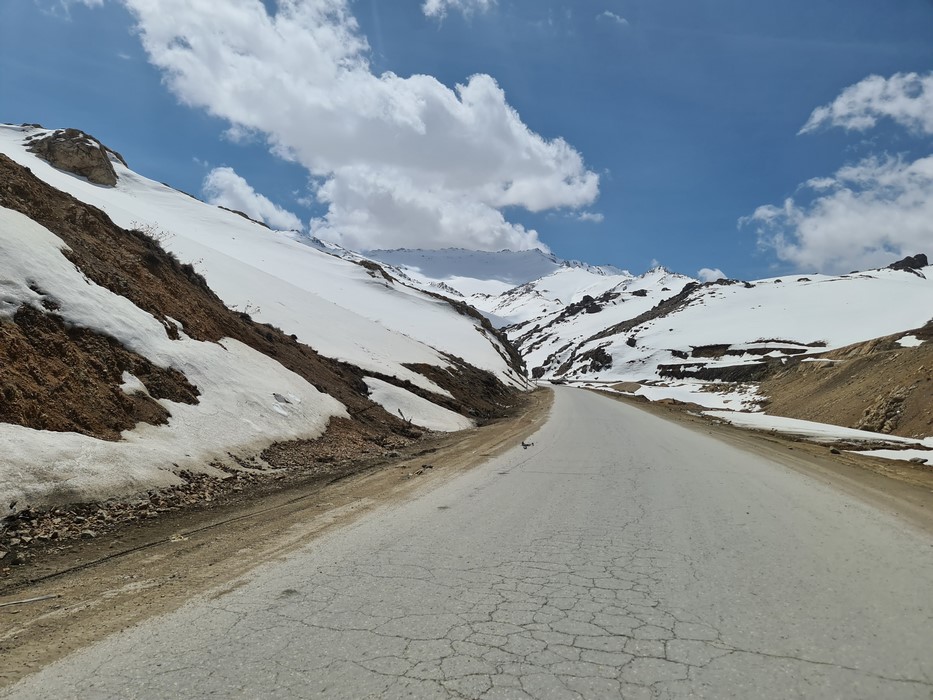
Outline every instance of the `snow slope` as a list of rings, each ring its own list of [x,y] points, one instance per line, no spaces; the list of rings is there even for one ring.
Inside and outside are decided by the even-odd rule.
[[[448,304],[404,285],[394,283],[360,266],[295,240],[292,234],[274,231],[231,212],[207,204],[135,173],[118,162],[113,163],[119,179],[115,188],[100,187],[68,173],[63,173],[24,149],[24,138],[49,132],[28,127],[0,126],[0,151],[53,186],[99,208],[123,228],[146,228],[160,238],[163,246],[185,262],[191,262],[228,306],[247,312],[256,320],[277,326],[329,357],[352,363],[368,371],[390,375],[442,395],[447,392],[403,364],[422,363],[444,367],[449,364],[441,353],[451,353],[517,387],[522,382],[508,366],[502,345],[475,321],[458,313]]]
[[[662,301],[680,292],[692,279],[660,268],[656,268],[638,277],[626,274],[607,277],[595,277],[583,271],[571,270],[561,271],[529,285],[529,289],[494,307],[494,312],[513,322],[508,331],[509,336],[518,342],[529,369],[544,366],[557,371],[579,346],[591,337],[607,328],[644,313]],[[553,303],[543,304],[541,299],[557,301]],[[587,296],[593,301],[584,301]]]
[[[688,373],[699,368],[760,364],[763,357],[775,358],[812,355],[859,342],[918,328],[933,317],[933,265],[917,271],[883,269],[837,276],[823,275],[767,279],[746,283],[727,281],[702,284],[688,277],[657,268],[642,275],[597,276],[579,269],[562,269],[500,295],[478,300],[478,307],[510,324],[504,329],[518,347],[535,377],[611,382],[628,381],[653,381],[676,376],[677,366]]]
[[[0,320],[9,321],[24,303],[42,311],[42,299],[51,299],[66,325],[88,329],[111,338],[160,367],[176,369],[201,392],[195,405],[157,400],[172,415],[166,425],[139,424],[113,442],[75,433],[38,430],[0,422],[0,502],[26,505],[107,498],[178,483],[177,470],[214,471],[208,464],[254,453],[274,441],[320,437],[332,417],[347,416],[346,406],[267,356],[231,338],[206,343],[184,335],[173,341],[160,321],[125,298],[91,281],[61,253],[66,244],[49,230],[20,213],[0,206]],[[457,370],[448,354],[492,373],[509,386],[527,385],[508,364],[505,347],[478,319],[462,313],[448,302],[386,278],[378,269],[370,269],[211,205],[145,178],[111,158],[119,180],[115,187],[104,187],[55,168],[25,149],[24,139],[51,133],[44,129],[0,125],[0,151],[48,184],[104,211],[118,226],[145,230],[182,261],[192,263],[226,305],[284,330],[323,355],[361,367],[368,375],[373,399],[426,427],[442,430],[469,428],[473,422],[384,380],[407,381],[432,395],[451,397],[447,391],[406,365],[422,364]],[[141,380],[125,372],[121,389],[128,393],[146,390]]]
[[[612,358],[612,366],[599,370],[600,379],[625,380],[659,379],[662,365],[705,366],[730,366],[761,363],[763,356],[777,358],[813,354],[923,326],[933,315],[933,265],[915,273],[889,269],[837,276],[818,275],[789,279],[772,278],[745,284],[710,284],[697,287],[676,308],[607,337],[591,337],[576,346],[577,358],[599,348]],[[594,374],[584,360],[576,360],[565,376],[581,377]],[[537,356],[528,360],[533,368]]]
[[[160,400],[172,415],[167,425],[139,424],[134,430],[125,431],[121,442],[110,442],[74,433],[40,431],[6,423],[0,424],[0,503],[77,500],[125,494],[180,482],[170,469],[199,469],[216,458],[226,461],[229,454],[278,440],[318,437],[332,416],[347,416],[344,406],[270,358],[232,339],[217,343],[196,341],[185,336],[172,341],[161,322],[126,299],[88,280],[61,252],[64,245],[58,237],[23,215],[0,206],[0,319],[9,320],[22,304],[39,302],[36,287],[59,305],[56,311],[69,324],[101,331],[159,366],[179,369],[201,392],[197,406]],[[124,376],[124,387],[131,388],[140,384],[133,376]]]
[[[370,391],[370,399],[381,406],[392,415],[397,415],[421,427],[441,432],[451,432],[468,429],[475,426],[473,421],[459,414],[432,403],[404,389],[375,378],[368,377],[364,379]]]
[[[461,297],[476,308],[485,312],[488,306],[482,300],[493,298],[529,283],[534,283],[553,274],[562,273],[576,274],[578,281],[562,285],[567,294],[580,287],[579,280],[630,276],[626,272],[611,266],[595,266],[577,261],[565,261],[539,250],[519,251],[504,250],[495,252],[454,249],[429,250],[397,249],[366,251],[365,257],[386,266],[393,272],[421,287],[439,293]]]

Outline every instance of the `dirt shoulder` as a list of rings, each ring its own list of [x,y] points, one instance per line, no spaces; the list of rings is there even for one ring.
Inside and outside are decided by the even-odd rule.
[[[325,482],[318,479],[263,493],[246,495],[235,503],[194,511],[167,512],[152,520],[135,523],[114,533],[75,542],[63,551],[27,562],[0,584],[0,687],[6,686],[77,649],[151,617],[177,609],[193,596],[214,590],[218,596],[233,587],[255,566],[284,556],[334,528],[348,524],[375,509],[408,500],[509,449],[538,429],[547,420],[553,393],[542,389],[529,394],[525,407],[514,418],[500,420],[479,428],[423,441],[399,451],[399,457],[373,463],[354,475]]]
[[[933,534],[933,468],[904,462],[860,455],[842,450],[835,454],[830,446],[776,433],[740,428],[693,412],[689,407],[647,402],[605,392],[598,393],[625,402],[663,418],[674,421],[728,443],[773,460],[856,498],[894,514],[925,532]]]

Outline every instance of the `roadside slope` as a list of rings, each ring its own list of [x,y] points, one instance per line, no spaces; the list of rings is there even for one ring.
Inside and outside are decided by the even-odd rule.
[[[220,479],[245,478],[245,486],[282,468],[312,468],[377,451],[387,453],[423,436],[422,425],[450,431],[504,416],[516,404],[522,381],[509,349],[484,321],[453,304],[395,283],[381,271],[334,258],[232,213],[203,203],[132,173],[118,156],[80,132],[53,132],[31,127],[0,127],[0,170],[0,356],[5,364],[0,399],[0,491],[1,559],[12,551],[9,518],[28,519],[34,509],[165,489],[166,508],[186,504],[197,473]],[[33,147],[55,139],[77,139],[80,150],[96,154],[115,172],[116,182],[98,182],[54,167],[26,149],[28,136]],[[172,243],[210,257],[210,271],[162,247]],[[159,218],[179,224],[178,232],[167,233],[148,221]],[[264,315],[250,304],[259,300],[272,311]],[[371,387],[390,387],[391,402]],[[399,408],[418,405],[417,415],[399,413]],[[238,306],[237,294],[253,300]]]

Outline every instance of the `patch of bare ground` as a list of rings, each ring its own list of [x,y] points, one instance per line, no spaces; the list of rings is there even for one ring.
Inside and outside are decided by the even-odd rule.
[[[770,414],[822,422],[899,436],[920,438],[933,435],[933,321],[920,329],[849,346],[826,353],[814,362],[794,362],[761,382],[760,391],[767,398],[764,408]],[[895,341],[905,335],[913,335],[925,342],[915,347],[902,347]]]
[[[860,455],[830,445],[811,442],[794,436],[737,427],[698,413],[699,407],[676,402],[663,404],[602,392],[606,395],[741,448],[766,457],[900,517],[928,533],[933,533],[933,470],[930,466]]]
[[[479,428],[429,439],[363,460],[323,462],[309,470],[284,470],[270,480],[257,479],[248,489],[215,491],[209,501],[201,498],[196,507],[158,512],[151,496],[138,501],[157,515],[124,522],[121,527],[102,531],[95,537],[71,541],[63,546],[42,544],[41,555],[10,571],[0,587],[0,688],[8,685],[75,650],[150,617],[177,609],[192,597],[212,592],[218,595],[234,587],[256,566],[282,557],[299,548],[312,545],[315,538],[379,508],[406,501],[519,444],[545,422],[553,394],[545,389],[526,394],[512,418],[494,420]],[[89,506],[81,525],[96,517]],[[74,514],[59,516],[74,521]]]
[[[619,382],[610,386],[617,391],[633,393],[641,389],[642,385],[637,382]]]
[[[0,380],[0,421],[43,430],[75,432],[110,440],[120,440],[121,431],[131,429],[139,422],[157,424],[166,423],[170,413],[153,399],[162,399],[191,404],[197,403],[199,391],[177,370],[159,367],[110,338],[92,330],[68,326],[54,313],[40,311],[30,306],[22,306],[10,322],[0,321],[0,366],[4,367]],[[149,393],[139,392],[129,395],[120,388],[124,371],[142,380]]]

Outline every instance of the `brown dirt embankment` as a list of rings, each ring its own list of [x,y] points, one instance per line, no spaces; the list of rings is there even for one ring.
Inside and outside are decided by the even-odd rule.
[[[770,414],[833,424],[899,436],[921,438],[933,435],[933,322],[906,335],[912,335],[925,342],[915,347],[902,347],[895,341],[905,334],[881,338],[828,352],[820,356],[823,361],[795,363],[761,382],[760,390],[768,399],[763,408]]]

